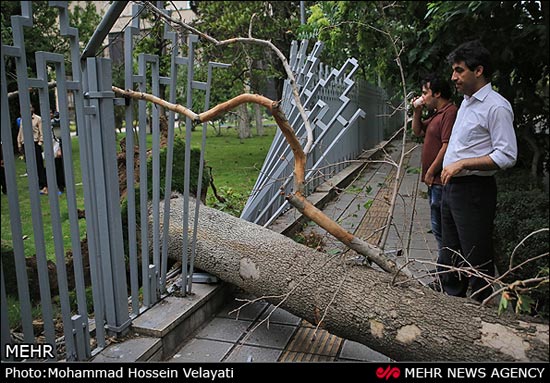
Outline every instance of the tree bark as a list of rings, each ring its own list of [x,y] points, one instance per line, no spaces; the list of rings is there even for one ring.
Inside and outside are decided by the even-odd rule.
[[[242,104],[237,107],[239,117],[238,126],[239,137],[241,141],[244,139],[251,137],[250,122],[250,117],[248,111],[247,104]]]
[[[262,110],[259,104],[254,104],[255,119],[256,123],[256,133],[258,137],[264,136],[264,130],[263,121]]]
[[[398,361],[549,361],[549,328],[547,323],[534,323],[533,319],[508,316],[497,316],[496,307],[482,307],[467,299],[447,296],[436,292],[413,281],[395,286],[391,275],[368,267],[347,264],[341,256],[332,256],[315,251],[273,231],[201,205],[199,218],[195,266],[245,290],[255,296],[262,297],[276,305],[286,296],[280,307],[312,323],[316,323],[321,314],[326,313],[321,326],[335,335],[362,343]],[[169,254],[181,258],[183,197],[171,199]]]

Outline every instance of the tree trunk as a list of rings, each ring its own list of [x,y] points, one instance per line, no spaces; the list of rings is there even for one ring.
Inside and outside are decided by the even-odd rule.
[[[362,343],[398,361],[422,360],[427,361],[549,361],[549,324],[533,323],[531,319],[504,316],[498,317],[496,307],[481,307],[469,300],[437,293],[414,281],[393,287],[391,275],[363,266],[346,264],[341,256],[332,256],[315,251],[273,231],[201,205],[199,220],[197,250],[195,264],[197,268],[206,271],[259,297],[264,297],[276,306],[286,297],[280,307],[314,324],[325,314],[321,327],[335,335]],[[183,197],[172,199],[169,253],[180,259],[181,253]]]
[[[264,135],[264,130],[262,113],[262,109],[260,105],[259,104],[255,104],[253,105],[255,113],[256,129],[256,135],[260,137]]]
[[[250,117],[248,113],[248,109],[246,104],[242,104],[237,107],[239,121],[238,122],[238,126],[239,138],[242,140],[246,138],[251,138],[250,121]]]

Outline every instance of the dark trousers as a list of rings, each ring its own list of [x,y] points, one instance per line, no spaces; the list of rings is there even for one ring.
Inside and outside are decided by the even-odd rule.
[[[431,229],[436,239],[438,245],[438,249],[440,249],[442,244],[441,233],[441,206],[442,192],[443,186],[438,184],[434,184],[430,187],[428,187],[428,198],[430,206],[431,214]]]
[[[494,276],[494,254],[492,238],[496,206],[496,197],[497,191],[494,177],[467,176],[452,178],[450,183],[444,186],[443,191],[441,208],[442,248],[439,255],[438,264],[459,267],[473,267],[479,271],[490,276]],[[442,288],[449,295],[465,297],[469,286],[472,293],[486,286],[487,282],[482,278],[471,276],[458,272],[448,272],[441,275]],[[492,289],[489,287],[472,297],[480,302],[492,293]],[[446,271],[449,269],[439,266],[437,271]]]
[[[39,185],[40,189],[42,189],[47,186],[47,181],[46,172],[42,155],[42,147],[37,143],[39,142],[34,142],[36,161]]]

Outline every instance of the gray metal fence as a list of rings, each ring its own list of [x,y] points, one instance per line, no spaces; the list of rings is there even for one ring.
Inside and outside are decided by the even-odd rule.
[[[331,68],[323,64],[319,59],[323,46],[321,42],[317,42],[308,54],[308,41],[304,40],[299,45],[297,41],[292,42],[289,64],[296,75],[296,85],[313,130],[314,142],[306,164],[306,193],[314,191],[316,187],[345,167],[363,151],[373,147],[401,126],[402,115],[398,113],[394,114],[385,92],[381,89],[362,82],[356,83],[353,77],[358,68],[357,59],[349,58],[339,69]],[[278,131],[270,148],[252,192],[240,217],[261,225],[268,226],[290,206],[283,196],[291,191],[294,163],[293,154],[283,135]],[[290,86],[287,80],[283,92],[283,110],[301,142],[305,143],[306,130],[295,104]]]
[[[169,220],[171,186],[175,128],[175,113],[169,112],[166,154],[165,195],[161,195],[159,109],[144,102],[116,98],[112,88],[112,64],[110,59],[94,56],[108,29],[126,6],[126,2],[114,2],[83,53],[80,48],[78,30],[69,26],[67,2],[56,1],[48,3],[59,11],[59,33],[70,41],[70,51],[65,54],[36,52],[36,78],[28,78],[24,28],[33,28],[31,2],[21,2],[22,15],[12,17],[13,45],[1,45],[1,119],[2,145],[7,185],[7,204],[2,203],[2,213],[9,211],[11,233],[2,233],[2,241],[11,234],[16,280],[16,292],[6,288],[5,261],[9,254],[2,254],[1,287],[1,343],[2,360],[11,360],[4,345],[18,343],[40,343],[55,345],[53,359],[87,360],[106,346],[108,336],[124,334],[134,318],[152,306],[167,293],[167,244]],[[207,110],[212,70],[225,64],[208,63],[208,78],[206,82],[195,81],[193,70],[196,35],[182,37],[166,26],[164,36],[172,50],[169,73],[161,73],[159,56],[140,54],[134,59],[134,41],[139,34],[140,6],[133,5],[133,22],[124,31],[125,83],[116,86],[146,91],[159,96],[161,84],[169,89],[169,102],[176,103],[176,87],[184,86],[187,95],[186,106],[191,109],[193,89],[205,90]],[[28,90],[38,92],[44,135],[43,151],[49,190],[47,197],[40,195],[34,145],[24,145],[28,184],[18,191],[12,132],[15,116],[10,116],[6,66],[10,59],[15,61],[19,102],[25,143],[33,143],[30,111],[31,101]],[[189,293],[192,287],[193,261],[197,227],[191,228],[191,237],[187,233],[189,214],[199,214],[199,199],[189,212],[190,184],[191,121],[187,118],[185,130],[185,169],[177,170],[184,172],[184,220],[180,224],[185,228],[182,258],[182,292]],[[56,174],[50,120],[46,115],[54,106],[50,104],[50,83],[56,83],[56,99],[59,109],[66,190],[63,194],[56,193]],[[119,182],[115,120],[115,105],[125,107],[126,172],[127,182],[127,230],[123,226]],[[31,250],[36,254],[39,295],[38,302],[32,301],[25,253],[30,241],[24,242],[26,236],[32,237],[34,243]],[[8,296],[14,297],[19,314],[19,329],[10,329],[8,317]],[[24,234],[21,217],[21,204],[30,204],[33,232]],[[133,146],[139,148],[139,192],[136,199]],[[67,203],[70,232],[63,232],[60,205]],[[43,329],[33,328],[32,307],[40,307]],[[80,173],[75,171],[71,148],[75,140],[79,149]],[[43,220],[47,214],[51,220],[52,238],[47,238]],[[85,210],[85,230],[79,230],[79,210]],[[54,242],[55,254],[46,254],[46,242]],[[69,249],[72,267],[67,269],[65,257]],[[152,184],[152,201],[147,200],[148,183]],[[151,157],[152,171],[148,177],[147,156]],[[63,237],[70,237],[70,249],[65,247]],[[56,286],[52,286],[50,273],[56,273]],[[200,196],[202,173],[201,164],[198,179]],[[78,134],[70,133],[73,121]],[[166,213],[160,223],[161,205]],[[206,136],[203,132],[201,145],[203,150]],[[152,141],[150,149],[146,141],[149,135]],[[59,297],[53,300],[54,291],[58,291]],[[181,55],[183,41],[186,55]],[[59,327],[63,328],[62,335],[55,330]],[[91,300],[85,293],[91,289]],[[126,235],[128,248],[123,247]],[[83,193],[83,201],[76,198]],[[50,264],[54,255],[54,268]]]

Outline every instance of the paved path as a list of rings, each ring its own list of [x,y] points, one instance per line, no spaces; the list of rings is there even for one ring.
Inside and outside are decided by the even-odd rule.
[[[320,328],[316,333],[313,325],[281,309],[275,310],[271,315],[268,328],[265,322],[260,325],[260,321],[275,308],[267,302],[258,302],[242,309],[237,317],[232,311],[242,304],[233,300],[193,335],[193,337],[169,360],[176,362],[222,362],[226,361],[289,362],[372,361],[389,361],[387,357],[361,344],[334,336]],[[419,278],[425,275],[427,270],[433,269],[433,265],[420,262],[434,262],[436,258],[436,242],[430,230],[429,208],[426,196],[427,187],[420,181],[420,158],[421,148],[410,142],[407,148],[409,152],[405,159],[406,169],[401,181],[392,224],[384,250],[392,255],[399,265],[408,262]],[[356,175],[353,181],[322,209],[325,213],[355,235],[376,245],[380,244],[391,197],[395,168],[387,160],[391,157],[395,162],[400,157],[399,142],[387,144],[384,156],[370,163]],[[323,251],[333,253],[346,250],[344,246],[314,224],[309,224],[304,230],[303,235],[322,240]],[[296,213],[290,210],[280,220],[295,219]],[[348,250],[349,257],[353,258],[358,254]],[[429,277],[424,277],[423,282],[430,282]]]

